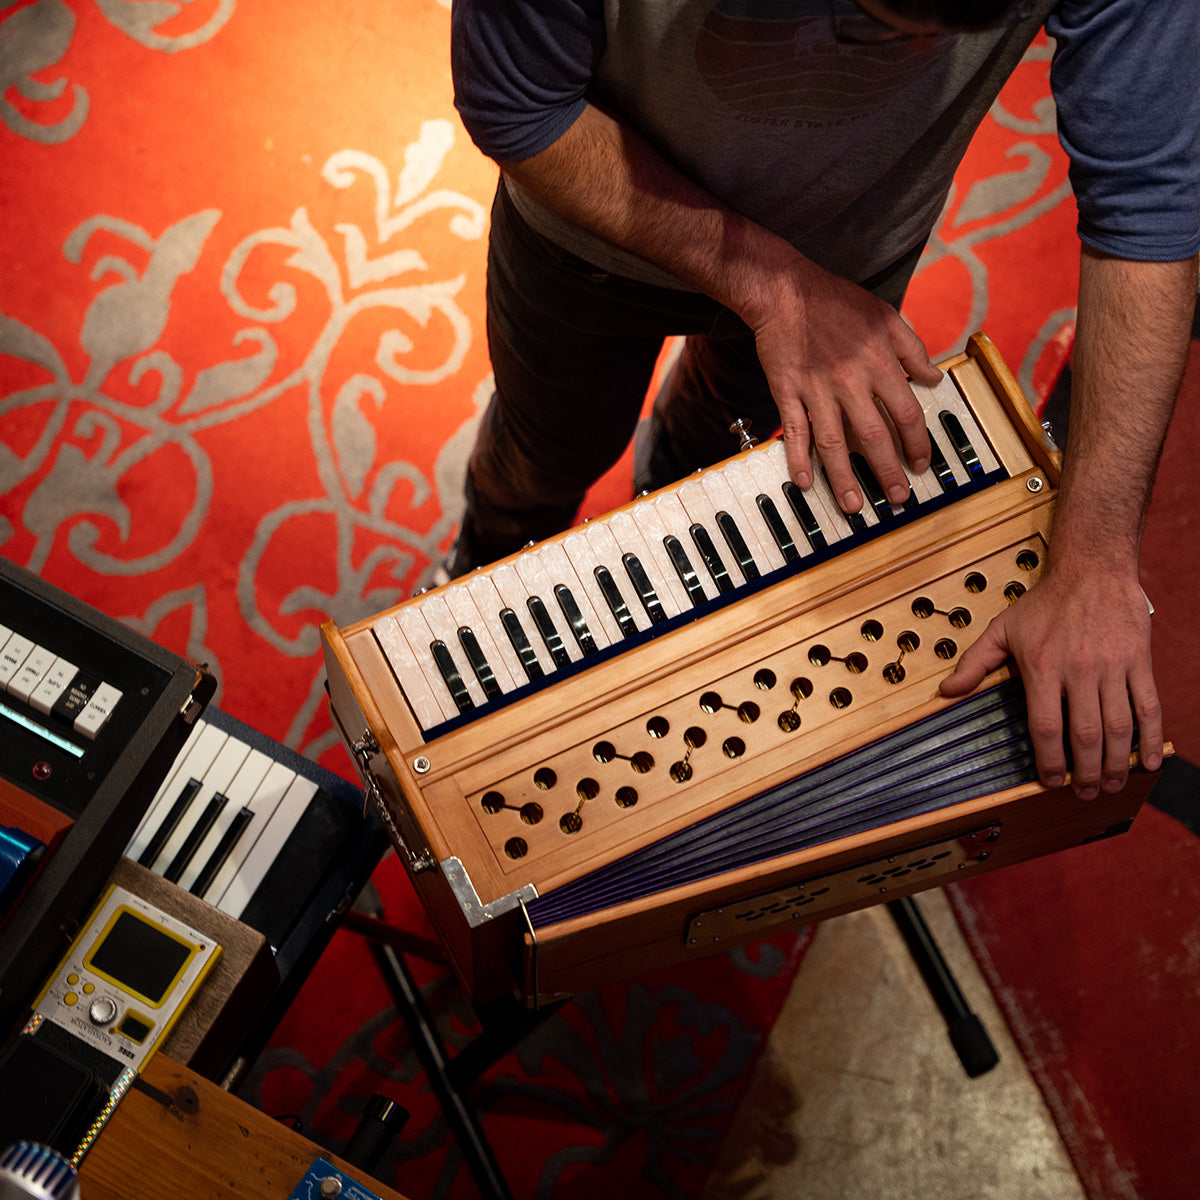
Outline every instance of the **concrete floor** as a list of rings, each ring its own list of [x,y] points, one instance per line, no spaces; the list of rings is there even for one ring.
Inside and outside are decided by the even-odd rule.
[[[947,1039],[946,1026],[887,910],[881,906],[824,922],[818,930],[723,1146],[703,1200],[1087,1200],[1038,1090],[1028,1073],[941,891],[922,893],[917,902],[970,1006],[982,1020],[1001,1058],[997,1067],[973,1080],[966,1075]]]

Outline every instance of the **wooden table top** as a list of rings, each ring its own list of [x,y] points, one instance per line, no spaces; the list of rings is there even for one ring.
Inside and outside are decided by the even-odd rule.
[[[230,1093],[160,1053],[151,1059],[139,1080],[128,1090],[78,1170],[80,1189],[86,1200],[160,1200],[167,1196],[203,1196],[207,1200],[286,1200],[316,1159],[322,1157],[382,1200],[406,1200],[400,1193],[376,1181]]]

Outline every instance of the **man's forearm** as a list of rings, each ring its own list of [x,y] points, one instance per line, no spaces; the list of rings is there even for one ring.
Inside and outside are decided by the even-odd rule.
[[[819,450],[832,486],[846,511],[858,510],[863,499],[849,462],[845,429],[847,422],[881,483],[895,504],[907,498],[909,487],[889,426],[877,405],[885,409],[912,470],[920,474],[928,465],[930,451],[923,415],[908,385],[908,376],[928,384],[940,378],[919,339],[891,307],[854,284],[825,271],[782,238],[737,213],[682,174],[624,122],[591,105],[554,144],[526,160],[500,163],[501,169],[545,207],[660,266],[737,313],[754,333],[758,355],[778,408],[791,475],[802,488],[812,484],[811,445]]]
[[[602,109],[591,105],[555,143],[530,159],[500,163],[502,170],[547,208],[658,265],[691,286],[720,301],[753,324],[757,306],[762,305],[772,274],[782,274],[807,262],[789,243],[731,210],[676,169],[631,128]]]
[[[1073,572],[1136,573],[1138,548],[1156,467],[1179,385],[1187,352],[1197,280],[1195,260],[1162,263],[1130,261],[1103,256],[1085,249],[1082,257],[1077,331],[1073,368],[1071,418],[1052,547],[1051,568]]]

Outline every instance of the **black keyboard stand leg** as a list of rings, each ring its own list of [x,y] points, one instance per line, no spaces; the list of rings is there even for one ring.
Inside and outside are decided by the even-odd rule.
[[[886,903],[933,998],[945,1019],[950,1040],[967,1075],[974,1078],[992,1069],[999,1061],[998,1055],[980,1019],[970,1008],[912,896]]]
[[[473,1110],[451,1077],[451,1062],[441,1038],[433,1024],[418,987],[401,955],[390,945],[372,940],[371,948],[408,1028],[409,1035],[425,1069],[436,1096],[484,1200],[512,1200],[511,1194]]]

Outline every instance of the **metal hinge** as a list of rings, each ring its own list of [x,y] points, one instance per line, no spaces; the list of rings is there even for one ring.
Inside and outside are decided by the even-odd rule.
[[[364,811],[365,818],[372,802],[395,847],[404,857],[410,870],[415,873],[431,869],[436,865],[433,856],[427,848],[417,852],[411,849],[398,827],[387,805],[371,765],[373,758],[382,751],[371,730],[367,729],[349,746],[365,788]]]

